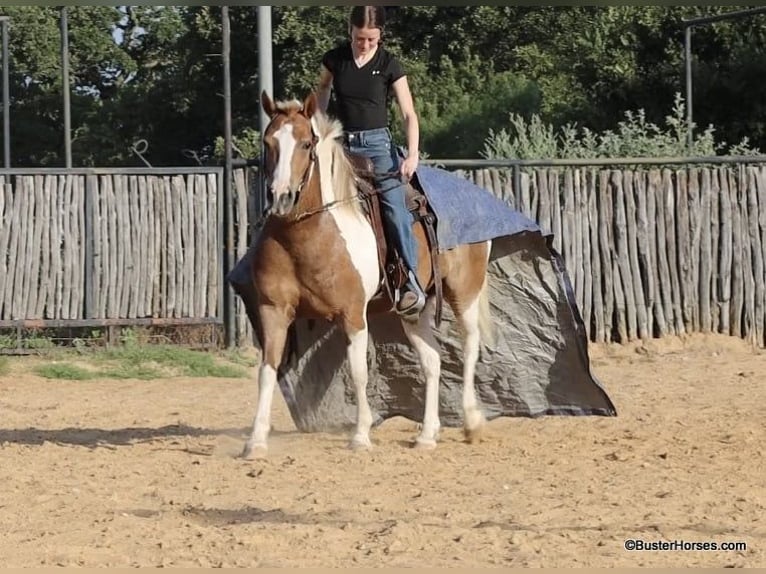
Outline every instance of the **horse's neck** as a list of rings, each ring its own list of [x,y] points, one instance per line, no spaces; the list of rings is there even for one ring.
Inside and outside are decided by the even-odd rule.
[[[319,277],[325,272],[335,273],[337,265],[350,263],[358,272],[366,295],[368,299],[375,293],[379,280],[377,246],[373,229],[367,218],[358,209],[346,204],[338,204],[326,210],[319,200],[306,205],[316,205],[319,209],[304,217],[292,220],[271,220],[263,232],[277,241],[293,261],[303,279],[310,282],[312,277]],[[344,251],[348,258],[343,256]],[[325,270],[319,273],[320,268]]]
[[[321,211],[326,204],[321,189],[318,169],[314,168],[312,173],[303,190],[294,209],[294,214],[293,219],[300,220]]]

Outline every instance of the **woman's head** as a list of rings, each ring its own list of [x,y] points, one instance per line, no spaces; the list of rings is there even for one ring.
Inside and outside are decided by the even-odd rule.
[[[359,53],[364,54],[375,49],[381,40],[385,25],[385,7],[381,6],[354,6],[351,11],[349,19],[349,26],[352,44]]]

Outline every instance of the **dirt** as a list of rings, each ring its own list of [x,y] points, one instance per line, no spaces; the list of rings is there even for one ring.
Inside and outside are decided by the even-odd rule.
[[[251,424],[257,390],[253,379],[169,379],[149,381],[67,381],[42,379],[29,374],[30,358],[13,360],[11,374],[0,378],[0,563],[7,567],[45,566],[469,566],[697,566],[766,567],[766,495],[764,487],[764,421],[766,352],[752,349],[746,342],[721,336],[698,336],[625,346],[592,346],[592,367],[617,406],[619,417],[552,417],[537,419],[498,419],[489,423],[485,440],[476,446],[463,443],[460,429],[444,429],[437,451],[419,452],[408,447],[417,425],[404,419],[391,419],[374,431],[372,453],[348,452],[346,435],[297,433],[281,399],[277,397],[270,456],[265,460],[245,461],[237,457]],[[625,550],[626,539],[644,542],[745,542],[747,550]]]

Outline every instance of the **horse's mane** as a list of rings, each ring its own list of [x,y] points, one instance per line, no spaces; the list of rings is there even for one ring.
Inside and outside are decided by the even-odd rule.
[[[353,199],[358,196],[357,177],[355,169],[346,155],[345,150],[341,142],[343,135],[343,127],[339,120],[329,117],[318,110],[313,116],[311,121],[318,140],[316,149],[318,162],[320,169],[320,184],[323,188],[327,185],[331,186],[336,201],[344,201]],[[358,202],[350,201],[348,205],[358,209]]]

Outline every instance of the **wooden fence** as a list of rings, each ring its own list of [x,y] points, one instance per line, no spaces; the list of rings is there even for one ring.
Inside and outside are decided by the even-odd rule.
[[[72,170],[26,174],[17,169],[0,175],[0,326],[27,324],[72,325],[124,323],[175,324],[222,321],[222,211],[220,203],[221,169],[201,169],[195,170],[122,170]]]
[[[766,233],[766,166],[741,164],[733,166],[622,170],[591,168],[541,169],[522,174],[520,188],[514,191],[509,170],[477,170],[459,173],[497,194],[555,236],[554,245],[563,256],[589,336],[594,341],[624,341],[692,332],[718,332],[748,339],[760,346],[764,346]]]
[[[522,173],[516,186],[511,169],[458,170],[458,174],[493,192],[555,235],[553,244],[562,255],[591,341],[623,341],[696,331],[725,333],[765,345],[766,305],[766,164],[738,164],[707,167],[616,169],[597,167],[534,168]],[[251,228],[259,211],[255,171],[248,168],[234,170],[228,229],[224,229],[221,168],[178,169],[174,170],[67,170],[27,173],[20,170],[0,171],[0,326],[16,326],[20,320],[33,324],[185,323],[223,322],[227,295],[223,282],[225,245],[231,245],[232,264],[244,255],[249,245]],[[230,328],[236,343],[250,342],[252,335],[241,301],[234,297]]]
[[[562,255],[591,341],[624,341],[694,332],[716,332],[749,339],[763,347],[766,316],[766,166],[737,164],[714,167],[690,167],[646,169],[572,168],[535,168],[522,173],[516,190],[511,169],[456,170],[458,174],[489,190],[538,223],[544,231],[554,233],[554,246]],[[238,257],[247,249],[246,221],[254,214],[252,199],[247,201],[254,188],[241,173],[235,188],[237,220],[242,222],[236,244]],[[237,302],[237,331],[242,341],[251,337],[244,312]]]

